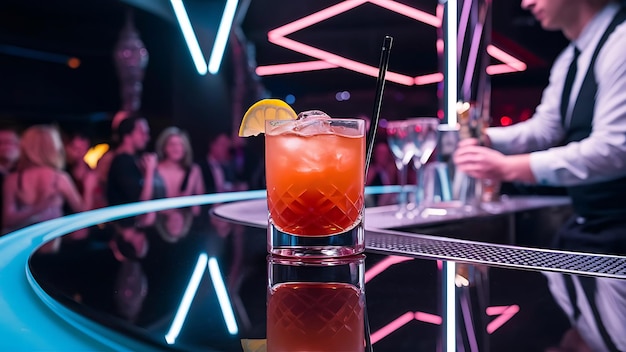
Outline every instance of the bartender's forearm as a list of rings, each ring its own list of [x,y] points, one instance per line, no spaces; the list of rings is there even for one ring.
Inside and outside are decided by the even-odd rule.
[[[505,155],[491,148],[469,144],[459,143],[459,146],[453,155],[454,161],[459,171],[463,172],[474,178],[498,180],[503,181],[514,181],[526,183],[535,183],[535,177],[531,167],[531,161],[530,154]]]

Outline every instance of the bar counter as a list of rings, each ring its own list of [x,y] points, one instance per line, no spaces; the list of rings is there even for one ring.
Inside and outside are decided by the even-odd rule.
[[[261,351],[266,334],[267,260],[264,203],[264,190],[158,200],[96,210],[45,222],[0,237],[0,350],[108,350]],[[569,210],[566,198],[520,198],[510,200],[499,209],[449,218],[433,218],[391,221],[387,215],[392,208],[366,208],[366,250],[365,277],[367,350],[386,351],[544,351],[578,335],[573,333],[571,317],[574,311],[584,339],[593,350],[623,350],[625,319],[626,257],[546,250],[537,231],[551,232]]]
[[[411,233],[425,234],[495,243],[542,247],[549,247],[558,228],[572,213],[569,198],[559,196],[504,196],[499,202],[486,203],[477,207],[452,207],[445,203],[440,209],[432,208],[422,211],[427,215],[399,218],[395,216],[398,206],[394,205],[365,208],[365,230],[394,230]],[[257,199],[222,205],[214,210],[215,214],[227,220],[251,226],[266,227],[268,218],[266,200]],[[445,212],[445,215],[432,215],[439,212]]]

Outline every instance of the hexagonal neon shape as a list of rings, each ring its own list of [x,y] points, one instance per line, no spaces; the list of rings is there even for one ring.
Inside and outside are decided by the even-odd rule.
[[[441,18],[410,6],[391,0],[346,0],[277,28],[268,32],[268,40],[275,44],[317,59],[320,61],[314,61],[264,66],[257,66],[256,73],[261,76],[335,68],[340,67],[374,77],[378,77],[378,68],[287,38],[288,35],[348,11],[365,3],[371,3],[428,25],[435,27],[440,27],[442,23]],[[487,74],[498,74],[526,70],[526,64],[495,46],[489,44],[487,51],[489,55],[504,63],[500,65],[492,65],[487,68]],[[386,75],[386,80],[408,86],[429,84],[440,82],[443,78],[443,74],[438,72],[414,77],[389,71]]]

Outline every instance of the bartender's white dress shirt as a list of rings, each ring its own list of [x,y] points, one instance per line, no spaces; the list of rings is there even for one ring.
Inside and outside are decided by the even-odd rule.
[[[507,154],[530,153],[530,166],[538,184],[557,186],[571,186],[598,182],[626,176],[626,22],[619,25],[606,41],[597,58],[594,69],[598,88],[594,111],[592,132],[588,138],[562,146],[556,146],[565,137],[565,130],[561,124],[560,105],[565,78],[574,53],[574,44],[581,52],[578,61],[578,70],[573,86],[566,121],[567,125],[576,99],[596,47],[606,29],[619,9],[619,4],[611,3],[598,13],[584,29],[580,36],[567,47],[563,51],[555,61],[550,74],[549,84],[544,91],[541,102],[531,119],[508,127],[494,127],[486,129],[493,148]]]

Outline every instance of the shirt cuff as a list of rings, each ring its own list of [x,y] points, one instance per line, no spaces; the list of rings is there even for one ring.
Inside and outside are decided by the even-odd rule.
[[[508,134],[504,128],[498,127],[488,127],[485,131],[491,143],[491,148],[504,153],[507,154],[507,148],[511,142],[510,138],[510,134]]]
[[[560,182],[554,169],[554,157],[549,149],[544,151],[541,151],[530,153],[530,167],[533,174],[538,185],[553,186],[559,186]]]

